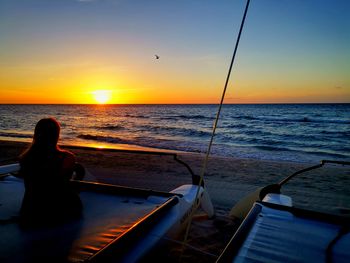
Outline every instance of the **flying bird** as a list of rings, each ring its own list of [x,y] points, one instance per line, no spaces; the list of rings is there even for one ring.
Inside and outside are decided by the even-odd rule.
[[[161,58],[157,55],[155,55],[156,59],[157,59]]]

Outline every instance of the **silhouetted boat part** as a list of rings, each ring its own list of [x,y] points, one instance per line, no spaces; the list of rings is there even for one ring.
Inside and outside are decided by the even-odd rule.
[[[10,174],[19,170],[20,166],[15,164],[0,166],[0,226],[1,239],[0,244],[0,262],[135,262],[139,260],[164,239],[168,240],[174,238],[182,231],[188,220],[192,210],[200,203],[209,216],[213,216],[214,212],[210,197],[203,187],[198,185],[198,181],[192,172],[193,184],[183,185],[169,192],[165,192],[82,181],[72,180],[71,184],[79,189],[84,208],[83,215],[81,219],[52,227],[44,226],[40,228],[26,230],[21,228],[18,222],[18,216],[24,191],[23,180]],[[175,153],[138,151],[107,149],[107,151],[118,151],[131,153],[146,154],[169,155],[178,160]],[[200,195],[196,201],[196,194],[199,187]],[[86,147],[73,147],[79,149],[94,149]],[[189,166],[180,160],[191,172]]]
[[[329,163],[345,165],[350,165],[350,162],[324,160],[320,164],[299,171],[286,178],[279,183],[265,187],[256,191],[232,208],[231,215],[242,216],[247,209],[242,207],[250,207],[250,211],[234,235],[217,261],[218,263],[229,262],[346,262],[350,262],[350,220],[349,216],[342,216],[297,208],[292,206],[292,199],[288,196],[281,194],[280,190],[282,186],[295,176],[308,171],[322,167],[324,164]],[[253,205],[252,202],[255,196],[256,199]]]

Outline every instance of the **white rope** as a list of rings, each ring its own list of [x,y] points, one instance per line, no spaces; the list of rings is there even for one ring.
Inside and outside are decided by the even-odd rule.
[[[213,257],[217,259],[219,256],[220,255],[216,255],[202,250],[194,246],[187,244],[185,244],[186,247],[190,249],[201,253],[205,255]],[[160,237],[164,240],[169,241],[173,243],[183,245],[183,242],[181,241],[175,240],[170,238],[164,237]]]

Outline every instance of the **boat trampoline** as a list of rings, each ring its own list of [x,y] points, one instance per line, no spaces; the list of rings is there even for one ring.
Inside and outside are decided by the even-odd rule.
[[[134,262],[139,260],[144,256],[162,240],[176,237],[185,228],[191,213],[199,203],[205,203],[208,214],[213,214],[212,204],[208,195],[202,186],[194,184],[183,185],[169,192],[164,192],[120,186],[74,180],[70,181],[72,185],[79,190],[84,209],[82,218],[52,227],[44,226],[32,229],[25,229],[18,223],[20,208],[24,192],[24,184],[22,179],[10,174],[19,170],[19,164],[0,166],[0,174],[3,174],[0,181],[0,262]]]

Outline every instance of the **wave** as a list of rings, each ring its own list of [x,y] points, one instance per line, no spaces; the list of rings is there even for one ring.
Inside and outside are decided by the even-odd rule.
[[[319,156],[326,156],[336,158],[349,158],[349,155],[346,155],[338,153],[321,152],[317,151],[305,151],[305,153],[311,154]]]
[[[348,131],[329,131],[323,130],[320,132],[321,134],[332,135],[341,136],[350,137],[350,130]]]
[[[238,128],[238,129],[242,128],[246,128],[248,126],[245,124],[229,124],[231,125],[227,125],[225,126],[224,124],[222,128]],[[218,128],[220,128],[219,126]]]
[[[121,125],[104,125],[102,126],[96,126],[95,128],[99,129],[110,130],[121,130],[125,129],[125,127]]]
[[[87,140],[91,140],[103,142],[113,143],[124,144],[122,143],[126,144],[131,143],[127,140],[125,140],[117,137],[105,136],[97,135],[85,134],[81,134],[76,137],[78,138]]]
[[[261,150],[272,151],[296,151],[285,147],[278,147],[270,146],[260,145],[256,145],[253,147]]]
[[[162,126],[146,125],[142,125],[144,126],[139,126],[140,131],[150,131],[160,133],[164,132],[164,133],[172,135],[178,135],[202,137],[206,137],[211,135],[211,131],[198,130],[198,129],[185,128],[166,126]]]
[[[318,119],[307,117],[292,118],[276,117],[263,117],[245,116],[241,116],[237,117],[232,117],[234,118],[242,120],[254,120],[261,121],[280,122],[296,122],[315,123],[323,123],[342,124],[350,124],[349,120],[329,119]]]
[[[123,115],[128,118],[141,118],[139,119],[149,118],[149,117],[142,115],[127,114]]]
[[[181,119],[203,119],[210,120],[214,118],[212,118],[207,116],[201,115],[178,115],[177,117]]]
[[[258,120],[259,118],[251,116],[240,116],[235,118],[241,119],[248,120]]]
[[[274,151],[293,152],[304,153],[308,154],[313,155],[324,157],[341,158],[349,158],[349,155],[342,154],[338,153],[330,153],[332,152],[314,150],[314,151],[309,150],[297,149],[293,149],[285,147],[278,147],[261,145],[258,145],[254,146],[254,147],[261,150],[270,151]]]
[[[33,138],[33,135],[29,134],[20,133],[12,132],[0,132],[0,136],[5,137],[20,138]]]
[[[162,116],[158,116],[158,119],[163,120],[213,120],[213,118],[211,117],[206,116],[202,115],[186,115],[182,114],[184,115],[178,115]]]

